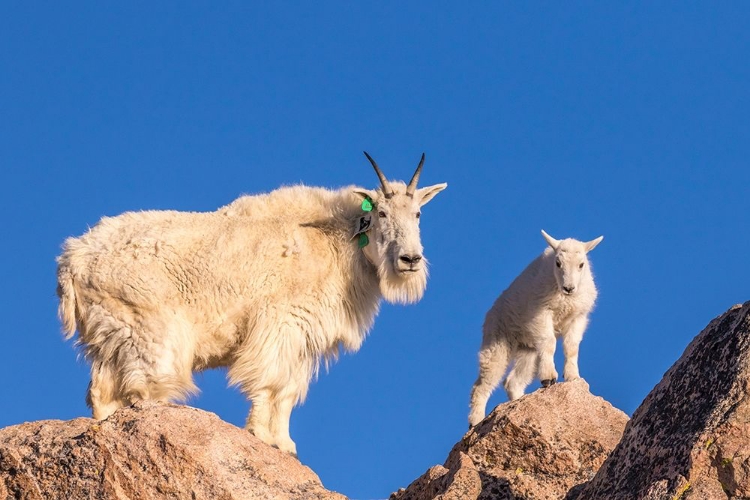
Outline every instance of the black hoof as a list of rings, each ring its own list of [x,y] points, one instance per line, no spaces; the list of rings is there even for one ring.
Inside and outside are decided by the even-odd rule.
[[[541,380],[541,383],[542,387],[546,388],[552,385],[556,384],[557,380],[555,379],[544,379],[546,380]]]

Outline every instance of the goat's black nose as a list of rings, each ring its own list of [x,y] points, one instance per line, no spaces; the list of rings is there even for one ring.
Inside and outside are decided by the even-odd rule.
[[[576,287],[570,286],[563,286],[563,290],[568,294],[573,292],[575,288]]]
[[[416,264],[422,260],[422,256],[420,255],[403,255],[398,258],[403,262],[413,265]]]

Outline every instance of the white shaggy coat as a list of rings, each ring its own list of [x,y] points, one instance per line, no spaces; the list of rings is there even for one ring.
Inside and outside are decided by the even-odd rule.
[[[562,339],[565,361],[563,377],[567,381],[579,378],[578,350],[597,296],[597,292],[587,255],[604,237],[584,243],[573,239],[557,240],[541,231],[550,246],[526,268],[497,299],[487,314],[483,327],[483,338],[479,356],[479,375],[471,391],[469,423],[472,427],[484,418],[488,399],[500,381],[510,363],[514,363],[504,385],[510,401],[519,398],[537,374],[545,387],[556,382],[558,375],[553,362],[557,337]]]
[[[410,193],[403,182],[390,182],[391,196],[351,186],[337,190],[300,186],[282,188],[267,194],[243,197],[210,214],[167,211],[132,212],[104,218],[84,236],[68,239],[58,260],[59,313],[68,339],[78,330],[78,341],[92,369],[87,401],[97,419],[105,419],[117,409],[139,400],[181,400],[197,390],[192,378],[193,371],[228,366],[228,377],[253,403],[246,427],[263,441],[295,454],[297,448],[289,436],[289,418],[294,405],[304,400],[321,361],[335,360],[341,347],[348,351],[358,350],[373,323],[382,297],[391,302],[410,303],[421,299],[427,280],[426,260],[404,262],[402,255],[422,255],[416,212],[447,185],[439,184]],[[364,196],[371,196],[376,206],[369,244],[361,250],[354,235]]]

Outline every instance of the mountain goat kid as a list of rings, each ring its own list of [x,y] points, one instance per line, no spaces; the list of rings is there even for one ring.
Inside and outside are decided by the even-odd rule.
[[[67,239],[58,262],[59,313],[68,339],[78,330],[78,343],[92,368],[87,400],[95,419],[105,419],[119,408],[140,400],[180,400],[197,391],[192,372],[217,367],[228,367],[228,379],[253,402],[245,427],[262,441],[296,455],[296,446],[289,435],[289,419],[293,406],[304,401],[310,381],[317,375],[319,365],[336,359],[340,348],[353,352],[359,348],[372,325],[382,299],[392,303],[414,303],[421,299],[427,283],[427,260],[423,257],[419,226],[420,208],[446,187],[445,183],[417,189],[424,154],[409,184],[387,181],[377,164],[365,152],[381,182],[377,191],[352,186],[336,190],[302,186],[284,187],[267,194],[241,197],[215,212],[191,213],[172,211],[129,212],[112,218],[106,217],[81,237]]]
[[[579,378],[578,361],[579,345],[588,322],[588,316],[594,305],[597,293],[587,256],[602,240],[603,236],[584,243],[574,239],[556,240],[542,230],[549,247],[526,268],[499,297],[487,313],[483,327],[483,338],[479,355],[479,375],[471,391],[469,423],[472,427],[484,418],[487,401],[511,362],[515,362],[504,384],[509,400],[515,400],[522,395],[537,373],[544,387],[555,383],[558,376],[553,362],[557,336],[562,338],[565,360],[563,376],[566,381]]]

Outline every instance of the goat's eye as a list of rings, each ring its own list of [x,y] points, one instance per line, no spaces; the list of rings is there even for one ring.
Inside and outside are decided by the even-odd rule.
[[[416,218],[419,219],[421,216],[421,212],[417,212],[416,214]]]
[[[582,269],[584,267],[584,263],[583,262],[579,264],[579,269]]]
[[[558,259],[556,259],[556,265],[559,269],[561,266],[561,261]]]
[[[387,216],[385,212],[383,211],[379,211],[378,214],[379,217],[382,218],[386,218]]]

